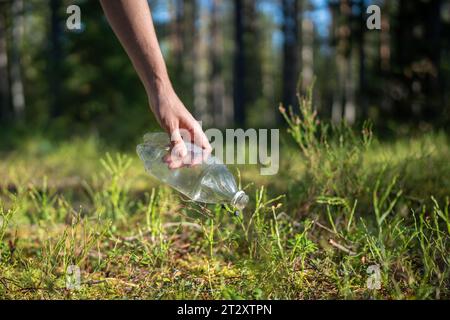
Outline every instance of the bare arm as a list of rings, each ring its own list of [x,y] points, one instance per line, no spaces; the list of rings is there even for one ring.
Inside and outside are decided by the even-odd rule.
[[[170,134],[174,152],[182,157],[186,154],[186,149],[180,133],[184,129],[189,133],[193,141],[209,153],[211,148],[208,141],[199,124],[192,116],[177,96],[171,84],[157,38],[147,0],[100,0],[102,7],[111,26],[131,60],[147,92],[151,108],[162,128]],[[168,166],[174,168],[182,166],[182,161],[173,157],[167,157]]]

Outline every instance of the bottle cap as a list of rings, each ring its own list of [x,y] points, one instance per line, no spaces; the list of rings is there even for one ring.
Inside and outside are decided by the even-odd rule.
[[[241,210],[246,206],[249,200],[249,198],[245,193],[243,190],[239,190],[234,196],[231,202],[232,205],[238,209]]]

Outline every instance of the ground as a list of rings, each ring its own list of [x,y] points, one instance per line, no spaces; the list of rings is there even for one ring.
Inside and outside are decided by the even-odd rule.
[[[301,120],[293,114],[287,116],[291,132],[281,140],[281,169],[277,176],[259,176],[257,166],[229,167],[252,199],[250,205],[240,213],[227,206],[217,205],[204,206],[190,201],[147,175],[134,152],[120,152],[104,145],[95,137],[75,138],[69,141],[55,142],[36,136],[22,143],[19,148],[1,153],[0,177],[0,299],[115,299],[132,298],[155,299],[361,299],[450,299],[449,263],[450,227],[449,208],[450,182],[450,145],[447,135],[437,132],[425,133],[387,141],[378,141],[366,124],[361,132],[342,126],[328,129],[314,120],[315,115],[306,113]]]

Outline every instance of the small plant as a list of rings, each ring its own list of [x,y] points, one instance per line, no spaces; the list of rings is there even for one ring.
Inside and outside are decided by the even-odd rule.
[[[296,234],[294,238],[289,241],[291,246],[289,257],[290,262],[294,262],[298,258],[300,262],[302,269],[305,269],[305,265],[306,259],[309,255],[317,251],[318,248],[316,244],[307,237],[314,223],[310,220],[306,220],[304,223],[304,228],[302,232]]]
[[[320,151],[320,139],[319,134],[323,137],[326,135],[327,127],[321,125],[317,118],[317,113],[313,107],[313,85],[311,85],[307,91],[307,95],[303,97],[298,94],[297,96],[299,104],[299,110],[300,114],[296,114],[293,110],[292,106],[288,106],[288,112],[283,105],[279,105],[279,110],[286,121],[288,125],[288,131],[301,150],[303,154],[309,162],[310,167],[316,165],[317,156]]]
[[[373,141],[372,126],[370,122],[366,121],[361,132],[361,137],[357,136],[349,126],[344,123],[332,126],[319,120],[313,102],[313,85],[310,85],[305,96],[297,95],[299,107],[298,114],[293,110],[292,106],[288,106],[288,112],[282,104],[279,109],[288,125],[288,132],[299,147],[301,156],[306,160],[307,169],[305,175],[301,180],[300,185],[314,186],[314,190],[308,192],[322,196],[335,196],[344,198],[362,191],[360,187],[366,183],[367,175],[360,165],[363,160],[364,151],[368,149]]]
[[[55,205],[58,199],[57,196],[53,190],[49,190],[48,185],[48,178],[44,177],[41,190],[40,190],[35,186],[32,185],[30,190],[29,195],[36,211],[35,213],[28,215],[29,219],[34,223],[38,223],[44,221],[48,221],[55,222],[56,217],[55,216],[57,210],[55,210]]]
[[[69,267],[72,266],[82,267],[88,257],[90,252],[99,241],[105,237],[110,228],[110,224],[100,221],[93,222],[87,217],[82,218],[79,214],[69,226],[65,228],[61,234],[54,237],[50,236],[43,245],[41,253],[41,263],[43,272],[48,282],[51,279],[55,279],[66,274]]]
[[[125,155],[117,154],[115,160],[108,152],[105,158],[100,160],[101,163],[106,173],[105,178],[105,189],[103,192],[103,199],[105,202],[113,219],[119,219],[125,223],[127,200],[127,194],[128,186],[123,184],[123,179],[127,170],[131,164],[131,158]]]
[[[5,236],[9,223],[11,220],[14,214],[17,210],[14,208],[6,210],[5,209],[2,202],[0,202],[0,243],[2,242]]]

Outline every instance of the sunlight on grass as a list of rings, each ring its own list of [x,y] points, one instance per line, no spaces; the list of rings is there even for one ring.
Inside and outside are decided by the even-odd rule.
[[[188,201],[167,187],[159,185],[145,173],[135,154],[124,155],[100,145],[96,138],[71,140],[54,146],[39,138],[25,142],[23,148],[1,156],[0,173],[0,297],[5,298],[129,298],[241,299],[376,298],[408,299],[413,298],[449,298],[450,261],[448,252],[450,237],[449,199],[450,145],[447,137],[440,132],[406,140],[380,142],[372,135],[370,125],[365,124],[361,134],[343,125],[332,127],[317,121],[311,102],[311,95],[301,100],[300,113],[282,108],[295,145],[282,145],[280,173],[276,176],[258,176],[256,167],[240,167],[242,183],[253,200],[242,214],[220,205],[205,206]],[[66,289],[67,273],[71,265],[81,270],[81,281],[76,289]],[[367,287],[369,266],[380,267],[380,290]]]

